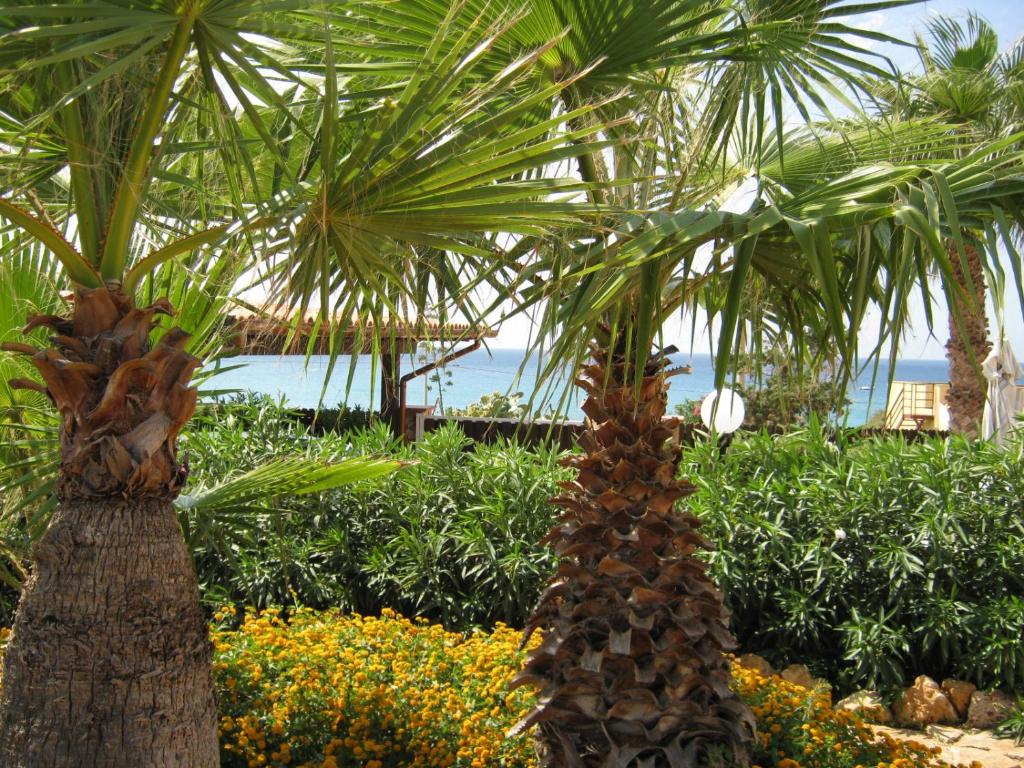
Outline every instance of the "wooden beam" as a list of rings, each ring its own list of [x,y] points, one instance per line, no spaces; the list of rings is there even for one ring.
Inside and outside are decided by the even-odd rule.
[[[398,436],[402,436],[400,392],[399,394],[400,362],[401,352],[397,350],[388,350],[381,353],[380,417],[383,422],[389,425],[393,433]]]
[[[398,422],[401,436],[405,434],[407,411],[406,401],[407,397],[407,384],[413,379],[444,366],[482,347],[482,335],[472,340],[471,344],[459,350],[454,350],[443,356],[399,378],[399,399],[400,405]]]

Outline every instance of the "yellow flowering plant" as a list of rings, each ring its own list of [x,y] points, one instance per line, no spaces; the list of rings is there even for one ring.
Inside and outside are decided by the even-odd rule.
[[[285,622],[277,612],[248,613],[237,630],[218,628],[213,633],[215,652],[214,675],[220,698],[222,763],[225,768],[269,766],[396,768],[400,766],[534,766],[530,738],[506,738],[506,731],[531,707],[532,694],[525,690],[508,692],[508,684],[521,662],[520,633],[501,625],[490,633],[455,634],[421,621],[410,621],[386,610],[380,618],[315,612],[299,609]]]
[[[755,670],[732,664],[732,687],[748,702],[757,722],[757,743],[755,761],[758,765],[787,768],[950,768],[938,758],[940,750],[909,740],[896,739],[884,733],[877,733],[853,711],[832,709],[830,692],[821,689],[813,690],[786,681],[776,675],[768,677]],[[968,768],[981,768],[979,764],[973,764]]]
[[[508,691],[508,685],[523,660],[519,632],[500,624],[493,632],[453,633],[422,621],[411,621],[386,610],[380,618],[298,609],[285,620],[277,611],[246,613],[239,623],[228,610],[220,612],[213,633],[215,652],[214,674],[221,707],[220,736],[223,767],[288,766],[315,768],[484,767],[529,768],[536,765],[530,733],[508,734],[534,703],[531,690]],[[758,723],[757,766],[768,768],[950,768],[925,746],[878,735],[853,713],[832,710],[828,692],[811,690],[734,665],[733,686],[753,709]]]

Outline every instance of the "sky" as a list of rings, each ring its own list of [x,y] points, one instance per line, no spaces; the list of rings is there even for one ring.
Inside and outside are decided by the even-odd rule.
[[[962,16],[973,10],[989,21],[998,33],[1001,46],[1004,50],[1024,34],[1024,8],[1019,0],[931,0],[899,8],[864,14],[855,20],[856,25],[883,32],[901,39],[913,40],[914,31],[923,31],[928,15]],[[917,64],[916,52],[907,48],[894,48],[883,49],[879,45],[879,50],[889,56],[902,69],[908,69]]]
[[[1005,50],[1024,34],[1024,0],[933,0],[903,7],[867,13],[849,19],[848,23],[871,30],[883,32],[899,39],[912,40],[915,32],[923,32],[929,15],[963,16],[970,11],[975,11],[988,20],[998,32],[1001,49]],[[934,335],[929,335],[924,319],[923,305],[918,301],[911,315],[915,318],[913,332],[901,343],[901,357],[916,359],[939,359],[944,357],[944,346],[947,336],[948,316],[941,307],[937,307],[934,316]],[[1012,280],[1012,273],[1007,266],[1007,294],[1002,318],[997,317],[993,308],[989,308],[991,332],[994,337],[1000,324],[1005,327],[1006,337],[1014,348],[1019,359],[1024,359],[1024,319]],[[529,318],[522,317],[506,323],[491,344],[503,348],[522,348],[530,335]],[[912,48],[877,43],[871,49],[888,57],[904,72],[918,69],[918,57]],[[691,318],[676,318],[665,324],[664,331],[666,343],[675,343],[683,352],[691,350]],[[870,316],[861,335],[862,348],[871,348],[876,334]],[[700,334],[692,346],[693,353],[709,352],[710,347],[707,334]]]
[[[913,39],[914,32],[923,32],[929,15],[962,16],[973,10],[989,21],[998,33],[1001,50],[1005,50],[1024,35],[1024,4],[1018,0],[934,0],[894,9],[866,14],[858,20],[858,25],[881,31],[901,39]],[[943,357],[949,315],[940,307],[935,318],[935,337],[929,337],[924,321],[923,311],[919,303],[914,314],[916,327],[914,335],[904,341],[902,357],[930,359]],[[1006,265],[1007,280],[1004,312],[999,317],[989,302],[990,334],[994,337],[999,327],[1005,328],[1006,338],[1018,353],[1024,351],[1024,318],[1012,279],[1012,272]],[[916,53],[911,49],[895,46],[879,46],[878,51],[888,56],[901,70],[916,70],[919,65]]]

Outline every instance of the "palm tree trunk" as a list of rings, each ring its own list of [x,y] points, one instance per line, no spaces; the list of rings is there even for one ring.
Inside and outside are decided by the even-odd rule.
[[[61,464],[58,482],[59,506],[34,552],[33,571],[25,586],[4,658],[0,696],[0,764],[8,768],[212,768],[219,764],[210,664],[211,651],[192,564],[171,504],[188,474],[176,459],[176,436],[195,408],[196,391],[187,385],[199,361],[181,349],[189,335],[172,328],[152,348],[149,339],[154,315],[172,313],[166,300],[141,310],[115,285],[104,288],[76,291],[72,318],[50,316],[30,318],[28,328],[47,325],[56,332],[53,349],[36,350],[28,345],[8,344],[6,349],[30,355],[46,386],[23,380],[13,384],[45,390],[61,414]]]
[[[210,687],[210,648],[189,553],[185,548],[175,513],[167,499],[83,500],[63,503],[35,550],[34,569],[19,604],[12,641],[4,659],[2,698],[0,702],[0,764],[12,768],[102,768],[212,766],[219,765],[215,726],[215,709]]]
[[[544,766],[693,766],[710,749],[723,751],[739,765],[749,762],[755,723],[746,705],[729,689],[729,668],[723,652],[734,646],[721,596],[695,553],[711,546],[696,530],[701,522],[675,504],[694,490],[676,478],[680,454],[668,442],[676,424],[664,418],[668,396],[662,355],[649,358],[638,394],[622,348],[612,353],[593,347],[593,360],[578,383],[589,395],[583,407],[589,421],[582,443],[586,453],[565,460],[579,475],[555,501],[565,512],[546,539],[561,557],[560,566],[528,624],[527,636],[540,627],[546,631],[542,644],[533,651],[516,683],[539,687],[539,704],[520,726],[538,725],[538,749]]]
[[[986,308],[986,284],[980,255],[976,248],[965,244],[966,272],[954,245],[949,247],[949,254],[960,295],[966,299],[961,304],[961,323],[957,322],[951,311],[949,319],[949,339],[946,345],[950,383],[946,401],[949,408],[951,431],[971,437],[976,436],[980,425],[988,390],[977,368],[993,348],[988,337],[988,322]]]

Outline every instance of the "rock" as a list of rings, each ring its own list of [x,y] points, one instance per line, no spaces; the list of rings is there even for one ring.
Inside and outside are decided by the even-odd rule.
[[[963,731],[952,727],[946,727],[933,724],[926,727],[925,731],[930,736],[941,743],[948,744],[953,744],[960,740],[963,736]]]
[[[893,715],[899,724],[921,728],[933,724],[956,724],[959,720],[957,712],[951,701],[942,691],[938,683],[926,676],[917,677],[913,686],[905,690],[902,696],[893,707]]]
[[[767,677],[776,673],[770,663],[762,657],[756,654],[743,654],[737,660],[740,665],[758,672]]]
[[[869,722],[884,724],[891,723],[893,718],[891,711],[884,703],[879,692],[870,690],[863,690],[854,693],[838,702],[835,708],[853,711]]]
[[[981,729],[990,729],[1001,723],[1013,712],[1015,705],[1014,699],[1004,692],[999,690],[992,691],[976,691],[971,695],[967,719],[967,725],[972,728]]]
[[[966,719],[971,696],[978,689],[974,684],[967,682],[948,678],[942,681],[941,686],[942,690],[954,705],[961,720]]]
[[[801,664],[790,664],[786,669],[781,672],[780,677],[786,681],[812,690],[824,683],[824,681],[814,678],[807,667]]]

